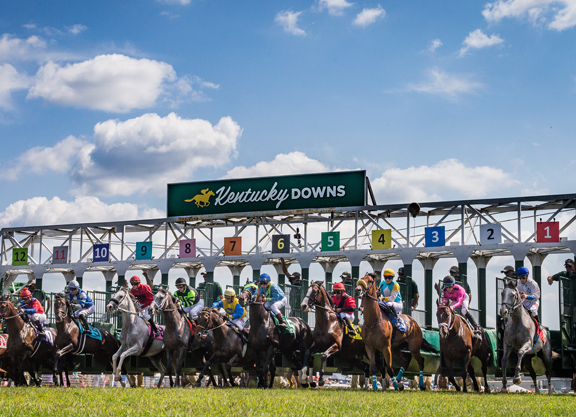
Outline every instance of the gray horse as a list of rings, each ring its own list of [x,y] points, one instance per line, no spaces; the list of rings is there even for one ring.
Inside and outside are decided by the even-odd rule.
[[[517,384],[521,383],[520,373],[522,365],[528,370],[533,380],[536,393],[540,393],[536,381],[536,374],[532,364],[532,358],[536,355],[540,357],[546,369],[546,375],[548,382],[548,394],[551,395],[552,389],[550,382],[551,376],[551,371],[553,360],[560,355],[553,352],[552,349],[549,334],[545,343],[539,338],[536,344],[534,344],[534,338],[536,330],[536,326],[528,311],[523,306],[521,296],[517,289],[517,282],[513,280],[507,282],[505,287],[502,292],[502,304],[500,310],[500,315],[504,318],[508,318],[504,333],[503,354],[502,359],[503,385],[502,392],[507,392],[507,381],[506,374],[509,356],[512,351],[516,352],[518,359],[515,369],[513,383]]]
[[[107,306],[108,313],[122,312],[122,329],[120,337],[121,346],[113,356],[113,370],[116,381],[121,381],[121,371],[123,363],[126,357],[134,355],[140,356],[149,357],[153,364],[160,372],[160,376],[158,387],[161,387],[166,371],[164,366],[161,361],[161,355],[164,351],[164,344],[163,340],[154,340],[146,353],[142,355],[149,337],[149,329],[148,324],[144,318],[140,317],[134,303],[134,297],[130,294],[127,282],[111,299]]]

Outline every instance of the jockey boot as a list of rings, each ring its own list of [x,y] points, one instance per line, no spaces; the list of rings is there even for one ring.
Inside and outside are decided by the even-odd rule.
[[[85,332],[89,333],[90,332],[90,328],[88,323],[87,318],[84,314],[79,315],[79,319],[81,323],[83,328],[84,328]]]
[[[148,321],[151,327],[151,329],[154,333],[155,336],[159,336],[159,330],[158,328],[151,317]]]
[[[278,313],[275,317],[277,318],[278,322],[278,327],[282,327],[286,328],[287,326],[286,322],[285,322],[283,317],[281,313]]]
[[[476,339],[481,339],[481,332],[480,328],[473,317],[469,311],[467,311],[465,316],[470,323],[474,330],[474,337],[478,338]]]
[[[352,324],[348,318],[343,318],[344,321],[348,329],[349,335],[354,336],[358,335],[357,334],[354,329],[354,328]]]
[[[388,309],[396,321],[395,327],[398,328],[402,327],[401,326],[401,322],[400,322],[398,313],[397,313],[395,308],[392,306],[388,306]]]
[[[38,320],[32,320],[33,323],[37,330],[39,335],[43,335],[45,334],[44,329],[42,323]]]

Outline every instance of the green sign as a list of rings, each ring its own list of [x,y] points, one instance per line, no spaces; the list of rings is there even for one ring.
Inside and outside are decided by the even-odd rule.
[[[344,172],[242,179],[238,179],[204,182],[168,184],[168,203],[167,212],[169,217],[182,216],[210,215],[215,214],[312,209],[364,206],[366,200],[365,171],[350,171]]]
[[[323,232],[321,235],[321,251],[340,251],[340,234],[339,230],[334,232]]]
[[[27,265],[28,263],[28,248],[15,248],[12,252],[12,265],[15,266]]]

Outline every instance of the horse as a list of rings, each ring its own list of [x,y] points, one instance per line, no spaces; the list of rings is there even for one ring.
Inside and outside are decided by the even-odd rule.
[[[53,342],[56,339],[57,333],[54,329],[47,327],[44,330],[47,335],[43,338],[38,338],[34,327],[26,321],[13,304],[8,297],[2,296],[0,299],[0,319],[5,320],[7,330],[9,337],[4,355],[11,364],[12,368],[9,373],[13,379],[15,385],[26,385],[26,381],[23,373],[26,369],[33,381],[37,386],[41,386],[41,380],[36,374],[42,366],[52,370],[53,380],[57,386],[59,382],[54,367],[54,356],[56,352],[55,346],[46,340],[50,337]]]
[[[553,360],[560,356],[552,350],[549,332],[544,343],[540,337],[535,344],[534,339],[536,331],[536,325],[529,312],[523,306],[523,301],[517,287],[516,280],[509,280],[502,291],[500,314],[503,318],[508,318],[504,331],[503,344],[502,369],[503,377],[502,381],[503,387],[501,392],[507,392],[507,379],[506,374],[509,356],[512,351],[516,352],[518,358],[513,379],[514,384],[521,383],[520,373],[522,365],[528,370],[533,380],[536,392],[540,393],[536,380],[536,374],[532,364],[532,358],[536,355],[541,359],[546,369],[545,373],[548,381],[548,394],[552,395],[551,372]]]
[[[153,334],[146,320],[138,315],[135,305],[135,299],[130,293],[127,282],[114,295],[110,300],[106,308],[109,313],[122,312],[122,327],[120,339],[121,346],[113,356],[113,361],[112,366],[116,381],[122,381],[121,374],[122,366],[126,357],[134,355],[146,357],[149,357],[153,364],[160,372],[160,376],[158,388],[162,385],[166,370],[161,361],[160,357],[164,350],[164,341],[159,339],[154,338]],[[158,327],[163,329],[163,325]]]
[[[373,389],[377,391],[376,374],[376,358],[377,352],[382,352],[385,363],[386,370],[390,376],[395,389],[403,390],[403,384],[397,384],[413,357],[419,366],[419,389],[425,390],[423,376],[424,360],[420,352],[421,348],[426,351],[437,352],[423,337],[421,328],[411,316],[401,315],[405,322],[407,328],[405,332],[396,330],[388,316],[382,313],[378,304],[376,283],[370,275],[366,275],[358,280],[355,290],[357,295],[362,299],[364,322],[362,328],[362,336],[364,340],[366,352],[369,358]],[[392,366],[393,349],[395,354],[401,361],[401,367],[397,376],[395,378]],[[403,353],[404,347],[408,347],[408,353]],[[385,391],[386,385],[383,381],[382,386]]]
[[[98,329],[102,340],[90,337],[86,332],[81,333],[77,319],[73,316],[72,307],[65,294],[60,293],[55,295],[54,310],[57,332],[55,343],[58,350],[55,355],[55,368],[60,376],[62,371],[60,360],[61,358],[70,354],[78,355],[82,354],[87,355],[93,355],[97,361],[112,370],[112,357],[120,347],[120,343],[114,335],[103,329]],[[69,380],[67,386],[70,386]]]
[[[177,303],[179,301],[166,289],[160,287],[158,291],[155,295],[150,308],[150,315],[156,315],[159,311],[163,312],[165,321],[164,348],[166,352],[167,363],[166,372],[171,378],[172,370],[173,356],[176,355],[176,376],[175,387],[180,387],[181,373],[186,353],[189,349],[194,339],[196,324],[188,321],[185,315],[180,313]]]
[[[265,388],[269,370],[271,375],[268,389],[273,387],[275,372],[275,366],[273,360],[277,349],[294,364],[294,369],[300,374],[304,366],[303,357],[313,343],[312,332],[308,324],[300,318],[294,317],[286,317],[285,321],[291,320],[295,328],[295,336],[279,331],[274,324],[270,311],[265,308],[262,299],[262,295],[259,290],[254,301],[250,292],[246,289],[239,298],[240,303],[249,304],[250,330],[248,340],[248,348],[253,351],[256,364],[256,369],[259,376],[258,387]]]
[[[236,386],[231,370],[233,365],[241,362],[243,358],[243,345],[241,337],[232,327],[227,324],[227,318],[219,313],[218,310],[210,307],[205,307],[200,313],[196,321],[197,328],[201,337],[208,333],[212,333],[213,337],[212,346],[212,354],[206,358],[204,366],[196,384],[198,388],[205,374],[212,376],[211,365],[218,362],[218,369],[226,384],[226,375],[221,363],[226,363],[226,370],[229,382],[232,387]]]
[[[306,365],[311,354],[322,352],[320,375],[318,381],[319,386],[324,386],[324,372],[326,360],[333,355],[338,355],[347,361],[353,367],[358,367],[364,370],[368,377],[369,365],[361,360],[367,355],[363,339],[356,339],[346,336],[337,314],[333,309],[331,301],[322,281],[313,281],[309,286],[301,305],[303,311],[309,312],[315,309],[315,325],[313,335],[313,343],[305,353],[303,362],[304,366],[302,373],[303,380],[302,385],[306,386],[307,382],[306,371]]]
[[[480,391],[475,375],[474,368],[470,362],[473,355],[480,360],[484,379],[484,389],[488,394],[490,390],[487,380],[487,369],[491,351],[484,329],[481,329],[482,340],[475,338],[465,319],[460,315],[456,314],[455,310],[449,305],[449,301],[444,304],[440,304],[437,300],[437,318],[439,329],[441,354],[449,374],[449,379],[458,392],[461,389],[454,379],[453,370],[454,361],[460,361],[462,365],[461,376],[463,380],[463,391],[467,393],[467,386],[466,382],[467,372],[471,376],[475,391]]]

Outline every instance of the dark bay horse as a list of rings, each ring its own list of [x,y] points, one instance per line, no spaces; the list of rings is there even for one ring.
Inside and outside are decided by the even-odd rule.
[[[101,340],[90,337],[85,333],[81,334],[77,319],[73,315],[71,305],[65,294],[61,293],[55,295],[54,309],[57,331],[57,336],[55,341],[57,349],[55,356],[55,366],[60,376],[62,371],[62,365],[60,359],[69,354],[76,354],[93,355],[96,360],[112,372],[112,357],[119,349],[120,343],[114,335],[103,329],[99,329],[101,336]]]
[[[117,352],[113,355],[113,370],[116,381],[122,381],[121,372],[125,358],[132,355],[149,357],[153,364],[160,371],[160,376],[158,388],[162,386],[166,370],[160,358],[164,352],[164,341],[159,339],[154,338],[149,346],[146,347],[152,333],[146,320],[140,316],[135,306],[135,299],[130,293],[127,283],[111,298],[107,306],[108,313],[122,312],[122,327],[120,341],[121,345]],[[132,381],[129,377],[127,381]]]
[[[480,360],[484,379],[484,389],[487,394],[490,390],[487,380],[487,368],[491,353],[487,337],[483,329],[481,329],[482,340],[478,340],[473,334],[463,317],[457,314],[451,306],[449,306],[449,301],[445,304],[439,304],[437,300],[437,318],[439,329],[441,354],[449,374],[449,379],[458,392],[461,389],[454,379],[453,370],[454,362],[458,361],[462,364],[461,376],[463,380],[463,391],[467,392],[466,376],[468,372],[473,380],[474,390],[480,391],[475,375],[474,368],[471,363],[471,357],[474,356]]]
[[[321,361],[321,369],[318,383],[319,387],[324,385],[324,372],[326,360],[333,355],[337,355],[349,362],[351,367],[358,367],[365,370],[365,375],[368,377],[369,365],[361,360],[366,356],[364,341],[361,339],[354,339],[345,335],[344,329],[337,317],[337,313],[333,309],[329,295],[323,285],[322,281],[313,282],[310,285],[302,302],[301,306],[303,311],[311,311],[314,307],[315,311],[315,323],[313,335],[313,343],[306,352],[303,360],[304,366],[302,373],[302,385],[306,386],[307,383],[306,368],[310,355],[315,353],[322,352]]]
[[[423,338],[421,328],[411,316],[401,315],[407,326],[406,332],[395,330],[388,315],[382,313],[378,304],[376,283],[370,275],[366,275],[358,280],[356,288],[357,295],[362,298],[364,322],[362,328],[362,336],[365,343],[365,349],[370,361],[370,369],[372,376],[373,389],[377,390],[376,377],[377,368],[376,363],[377,351],[382,353],[386,368],[396,389],[403,389],[403,384],[397,384],[413,357],[418,364],[420,372],[419,385],[421,391],[425,389],[423,378],[424,360],[419,349],[435,351]],[[397,376],[394,376],[392,365],[393,349],[395,354],[401,361],[402,365]],[[408,353],[401,352],[406,346],[408,349]],[[396,332],[394,342],[392,339],[394,331]],[[383,389],[387,388],[385,383],[382,383]]]
[[[276,327],[269,311],[265,308],[260,291],[257,292],[255,300],[251,300],[252,296],[247,289],[238,297],[241,304],[249,303],[249,310],[250,330],[248,340],[248,347],[253,353],[259,379],[258,386],[264,388],[268,385],[268,389],[273,387],[275,372],[274,357],[277,349],[294,364],[293,370],[301,374],[304,364],[303,360],[306,352],[313,344],[312,332],[308,324],[300,318],[294,317],[285,318],[293,323],[295,327],[295,336],[279,331]],[[266,384],[269,370],[270,372],[270,383]]]
[[[13,378],[15,385],[27,385],[23,373],[27,371],[36,385],[41,386],[41,379],[36,374],[42,366],[49,369],[52,372],[54,384],[59,384],[58,379],[54,369],[54,358],[56,351],[55,346],[44,339],[37,338],[36,332],[34,328],[31,324],[27,324],[9,298],[2,296],[0,299],[0,319],[5,320],[7,330],[9,336],[5,353],[4,354],[12,365],[10,374]],[[57,333],[54,329],[47,327],[44,329],[46,334],[55,340]]]
[[[232,366],[241,363],[243,359],[242,351],[243,345],[241,338],[232,327],[227,325],[227,318],[219,313],[217,309],[206,307],[200,313],[196,321],[197,328],[200,335],[208,333],[212,333],[213,337],[212,348],[212,355],[206,358],[204,367],[195,386],[199,387],[205,374],[212,376],[211,365],[217,362],[219,371],[225,382],[227,377],[221,364],[225,363],[230,385],[234,387],[236,385],[231,370]]]
[[[501,363],[503,375],[502,383],[503,385],[502,392],[507,392],[507,381],[506,372],[508,364],[508,358],[511,352],[516,352],[518,360],[515,369],[513,384],[521,383],[520,373],[522,365],[528,370],[533,380],[536,393],[540,393],[536,380],[536,374],[532,364],[532,358],[536,355],[541,359],[545,367],[548,384],[548,394],[552,395],[552,387],[550,383],[553,360],[560,356],[552,350],[549,332],[544,330],[547,335],[545,344],[540,337],[534,345],[534,338],[536,331],[536,325],[530,314],[523,306],[523,302],[517,288],[517,283],[514,279],[507,282],[502,292],[500,315],[507,320],[503,338],[503,354]]]
[[[181,373],[186,353],[190,348],[193,341],[196,327],[195,323],[190,324],[186,317],[180,313],[176,299],[167,289],[159,288],[150,307],[150,315],[156,315],[159,311],[163,312],[165,321],[164,344],[164,348],[166,352],[167,364],[166,370],[168,375],[172,375],[173,356],[176,355],[176,365],[175,370],[176,376],[175,387],[180,387]]]

